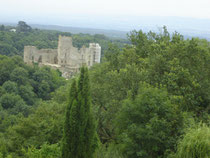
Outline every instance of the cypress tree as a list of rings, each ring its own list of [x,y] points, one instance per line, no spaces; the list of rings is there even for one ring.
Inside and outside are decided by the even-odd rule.
[[[80,76],[77,85],[75,80],[71,86],[69,103],[67,107],[66,118],[64,126],[63,144],[62,151],[62,157],[65,158],[92,158],[97,144],[96,129],[95,123],[92,112],[91,111],[91,101],[90,90],[89,79],[88,70],[86,67],[82,67],[81,70]]]
[[[72,134],[71,128],[71,124],[69,123],[73,121],[70,120],[70,115],[71,111],[73,111],[76,109],[71,107],[74,107],[77,101],[77,89],[76,80],[73,80],[73,82],[70,89],[69,98],[66,110],[64,126],[64,130],[62,144],[62,157],[65,158],[70,158],[72,153],[73,153],[73,149],[71,147],[71,142],[73,141],[72,138],[73,138],[71,132]]]

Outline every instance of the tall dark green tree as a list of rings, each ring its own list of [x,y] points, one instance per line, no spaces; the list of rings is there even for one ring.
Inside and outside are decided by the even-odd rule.
[[[5,26],[4,25],[0,25],[0,31],[4,31],[5,30]]]
[[[19,21],[17,27],[17,32],[30,32],[32,29],[29,25],[25,24],[27,23],[23,21]]]
[[[70,112],[73,111],[73,112],[77,110],[74,108],[72,108],[73,104],[76,104],[77,102],[77,89],[76,80],[73,80],[73,82],[70,89],[70,92],[68,104],[66,109],[66,113],[64,125],[63,141],[62,148],[62,157],[65,158],[72,157],[74,152],[75,152],[76,148],[76,146],[75,145],[74,150],[71,146],[71,144],[74,144],[76,139],[78,139],[73,135],[76,134],[72,131],[71,130],[73,126],[72,123],[70,126]],[[73,120],[71,115],[71,122],[71,124]]]
[[[75,79],[73,82],[70,90],[70,94],[68,106],[67,106],[65,122],[64,127],[63,141],[62,152],[62,157],[65,158],[92,158],[97,145],[96,129],[96,125],[91,110],[91,102],[90,91],[89,80],[88,69],[84,67],[81,68],[81,73],[77,85]]]

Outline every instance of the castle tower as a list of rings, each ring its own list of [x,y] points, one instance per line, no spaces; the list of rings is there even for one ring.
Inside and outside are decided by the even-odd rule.
[[[92,56],[92,60],[90,66],[91,66],[96,63],[100,63],[101,55],[101,48],[99,44],[97,43],[90,43],[89,46],[89,48],[91,52]]]
[[[68,60],[70,55],[70,52],[73,46],[72,43],[72,39],[71,37],[61,36],[60,34],[58,44],[58,64],[62,66],[68,64]]]

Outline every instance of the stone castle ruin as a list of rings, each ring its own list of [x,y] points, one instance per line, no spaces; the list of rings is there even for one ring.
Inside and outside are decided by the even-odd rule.
[[[96,63],[100,63],[101,53],[101,48],[99,44],[95,43],[90,43],[88,48],[84,46],[83,47],[79,49],[73,46],[71,37],[63,36],[59,36],[58,47],[57,49],[38,49],[34,46],[25,46],[24,49],[24,62],[28,64],[37,63],[38,63],[40,67],[44,65],[49,66],[55,69],[59,69],[62,73],[63,77],[67,78],[71,77],[74,73],[78,72],[80,67],[85,64],[89,68]]]

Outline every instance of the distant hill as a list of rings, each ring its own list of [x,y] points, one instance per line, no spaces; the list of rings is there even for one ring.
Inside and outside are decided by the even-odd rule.
[[[80,34],[78,33],[89,34],[93,35],[96,34],[104,34],[104,35],[109,37],[112,38],[123,38],[123,39],[127,38],[127,33],[129,32],[124,31],[110,30],[100,29],[88,28],[72,27],[63,26],[53,25],[44,25],[34,24],[30,24],[31,27],[34,28],[42,29],[47,30],[55,30],[65,32],[70,32],[74,34]]]
[[[68,20],[64,22],[55,20],[54,21],[50,20],[45,23],[32,20],[26,21],[33,28],[48,30],[55,30],[65,32],[70,32],[74,34],[82,33],[87,34],[103,34],[108,37],[113,38],[120,38],[124,39],[127,38],[127,33],[135,29],[138,30],[142,30],[145,32],[151,31],[155,32],[159,32],[159,28],[163,27],[165,25],[170,33],[172,33],[176,31],[181,34],[186,38],[198,37],[201,38],[206,39],[210,41],[210,20],[208,19],[185,18],[179,17],[143,17],[133,16],[111,17],[105,17],[101,18],[96,16],[90,21],[90,19],[86,19],[74,18],[68,17]],[[8,23],[2,22],[5,21],[0,19],[0,23],[7,25],[11,25],[16,26],[14,22]]]
[[[55,30],[65,32],[70,32],[74,34],[76,34],[81,33],[94,35],[95,34],[103,34],[108,37],[113,38],[123,38],[123,39],[127,38],[128,31],[109,30],[103,29],[88,28],[74,27],[63,26],[53,25],[43,25],[35,24],[31,24],[29,25],[33,27],[31,28],[35,28],[47,30]],[[186,38],[188,38],[197,37],[206,39],[210,41],[210,31],[204,30],[203,31],[201,30],[184,28],[180,28],[174,29],[176,28],[167,27],[169,32],[172,33],[175,31],[179,32],[180,33]],[[143,26],[145,27],[140,28],[142,27],[138,28],[141,29],[146,32],[150,31],[151,30],[155,32],[158,32],[160,27],[156,26]]]

